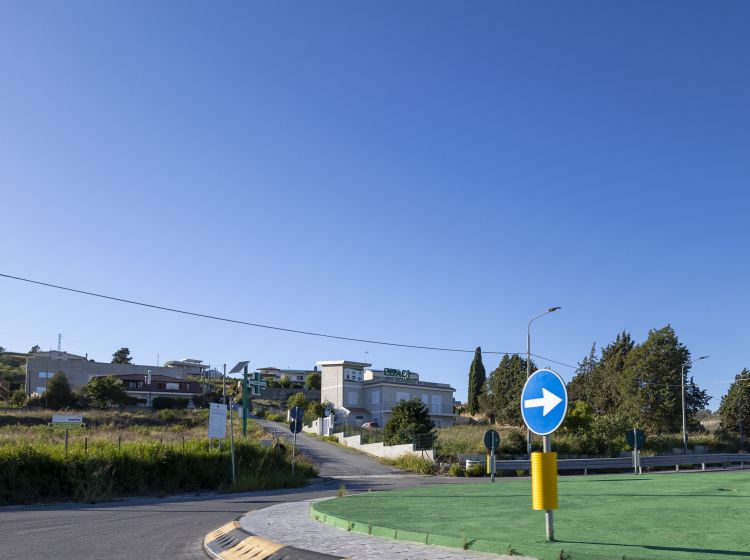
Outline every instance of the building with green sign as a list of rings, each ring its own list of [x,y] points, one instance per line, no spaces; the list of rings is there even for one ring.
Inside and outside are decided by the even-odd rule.
[[[342,411],[343,418],[349,425],[360,425],[366,422],[376,422],[383,427],[390,417],[392,408],[400,401],[419,397],[427,406],[431,417],[436,426],[448,426],[454,424],[455,416],[453,410],[454,388],[447,384],[422,381],[418,373],[403,369],[395,368],[373,369],[369,363],[341,360],[317,362],[321,375],[321,402],[331,402],[337,410]]]

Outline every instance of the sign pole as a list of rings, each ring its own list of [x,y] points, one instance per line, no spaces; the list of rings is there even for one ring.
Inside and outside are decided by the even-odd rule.
[[[550,510],[545,510],[545,514],[546,536],[547,541],[554,541],[554,535],[553,510],[549,509]],[[551,453],[551,436],[546,434],[543,438],[543,453]]]
[[[493,446],[490,453],[490,459],[491,479],[491,483],[494,483],[495,479],[495,455],[494,438],[492,439]]]
[[[296,430],[293,435],[293,439],[292,458],[292,478],[294,478],[295,474],[295,457],[296,437]]]

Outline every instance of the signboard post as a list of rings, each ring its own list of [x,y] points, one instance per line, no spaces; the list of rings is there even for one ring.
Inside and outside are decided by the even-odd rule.
[[[292,463],[292,477],[294,477],[295,467],[295,458],[296,436],[302,429],[302,422],[304,411],[301,407],[295,405],[290,412],[290,430],[293,434]]]
[[[568,401],[565,383],[557,373],[551,370],[543,369],[535,372],[528,378],[523,388],[521,398],[521,412],[525,423],[531,432],[543,436],[543,453],[535,452],[531,456],[532,494],[532,506],[534,510],[545,510],[546,537],[548,541],[554,541],[553,510],[558,508],[557,484],[557,454],[551,450],[551,434],[561,426],[566,414]]]
[[[491,482],[494,482],[496,469],[495,458],[495,450],[499,447],[500,441],[500,437],[497,431],[490,429],[485,432],[484,437],[484,444],[488,452],[487,470],[491,477]]]
[[[224,439],[226,436],[226,416],[227,408],[225,404],[219,403],[210,403],[208,433],[208,438]]]
[[[633,427],[633,430],[629,430],[626,434],[626,441],[633,449],[633,460],[634,474],[638,475],[641,470],[640,459],[640,449],[642,449],[645,444],[645,431]]]

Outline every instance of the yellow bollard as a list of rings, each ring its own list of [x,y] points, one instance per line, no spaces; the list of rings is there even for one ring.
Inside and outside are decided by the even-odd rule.
[[[532,510],[553,510],[558,508],[557,477],[557,452],[552,452],[542,453],[538,452],[534,452],[531,456],[532,502]]]

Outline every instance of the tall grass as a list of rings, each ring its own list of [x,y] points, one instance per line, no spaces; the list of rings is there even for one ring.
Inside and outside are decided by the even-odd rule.
[[[165,410],[158,413],[103,411],[85,414],[86,427],[69,429],[67,454],[65,448],[65,430],[48,426],[52,414],[38,412],[6,414],[0,420],[0,504],[71,500],[92,502],[117,497],[137,495],[162,495],[180,492],[207,491],[239,491],[298,486],[315,474],[315,468],[307,458],[297,456],[295,477],[291,475],[289,451],[260,445],[262,430],[258,423],[248,422],[248,439],[241,439],[239,426],[235,425],[237,464],[237,484],[231,483],[231,460],[228,441],[210,443],[206,437],[207,414],[202,411],[181,411]]]
[[[277,448],[242,442],[236,443],[237,483],[232,485],[230,471],[231,458],[228,449],[220,450],[206,441],[191,440],[183,445],[163,445],[156,443],[128,443],[121,446],[107,442],[94,442],[85,449],[79,442],[71,446],[66,454],[63,446],[51,443],[8,445],[0,446],[0,504],[27,503],[52,500],[99,501],[117,497],[139,495],[159,495],[207,490],[224,491],[239,491],[299,486],[315,473],[315,468],[306,460],[297,458],[295,477],[292,476],[288,454]]]

